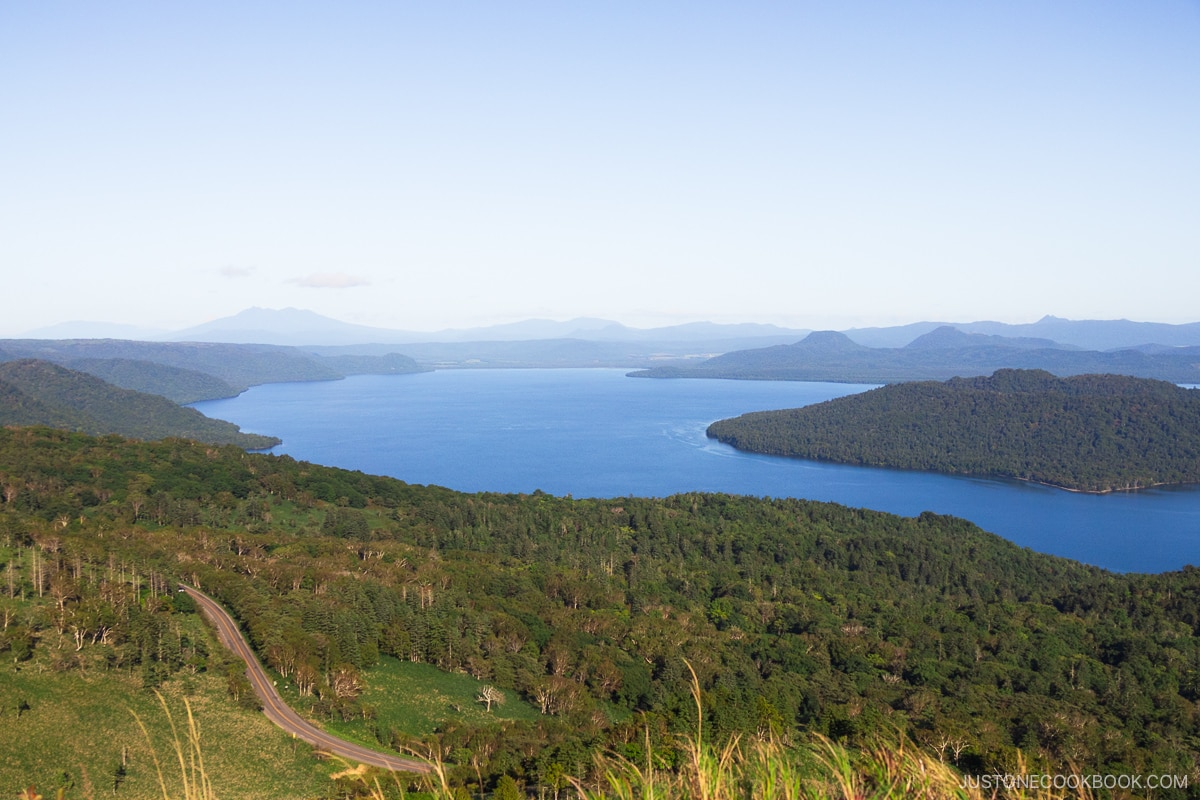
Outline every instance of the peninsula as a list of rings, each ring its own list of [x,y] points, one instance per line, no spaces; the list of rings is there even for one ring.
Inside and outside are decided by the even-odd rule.
[[[1040,370],[998,370],[992,376],[895,384],[803,408],[751,413],[711,424],[707,435],[745,451],[854,464],[1028,480],[1077,491],[1102,492],[1139,489],[1158,485],[1200,482],[1200,392],[1162,381],[1114,375],[1087,375],[1059,378]]]

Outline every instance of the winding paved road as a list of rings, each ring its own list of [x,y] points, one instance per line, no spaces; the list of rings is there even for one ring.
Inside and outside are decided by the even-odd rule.
[[[180,588],[188,593],[196,602],[206,617],[216,628],[219,639],[226,647],[247,663],[246,673],[267,717],[290,734],[324,751],[366,764],[390,770],[423,773],[430,772],[430,765],[421,761],[378,752],[331,735],[303,719],[285,703],[249,646],[232,617],[216,601],[194,588],[180,584]]]

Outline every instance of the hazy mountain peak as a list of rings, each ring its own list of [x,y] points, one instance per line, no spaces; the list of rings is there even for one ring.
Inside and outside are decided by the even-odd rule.
[[[952,326],[946,325],[935,329],[914,339],[906,348],[913,349],[924,349],[943,348],[966,347],[975,342],[986,341],[990,338],[981,334],[968,334]]]
[[[339,321],[309,310],[293,308],[275,309],[251,307],[231,316],[218,319],[174,333],[167,338],[178,341],[203,341],[233,343],[252,343],[286,345],[379,341],[394,338],[395,332]]]
[[[316,330],[341,330],[347,328],[367,328],[327,317],[310,310],[291,307],[280,309],[271,309],[259,307],[251,307],[235,314],[195,326],[181,333],[204,330],[261,329],[279,332],[304,332]]]
[[[843,333],[837,331],[828,330],[824,331],[814,331],[794,346],[810,350],[818,350],[822,352],[844,352],[859,351],[867,348],[856,343]]]
[[[988,347],[997,347],[1028,350],[1043,349],[1077,349],[1045,338],[992,335],[979,333],[968,333],[952,326],[942,326],[917,338],[905,348],[914,350],[929,349],[948,349]]]

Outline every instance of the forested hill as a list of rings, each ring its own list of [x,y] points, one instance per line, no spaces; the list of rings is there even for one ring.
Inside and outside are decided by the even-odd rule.
[[[1042,369],[1057,375],[1108,373],[1167,380],[1177,383],[1200,383],[1200,347],[1156,348],[1097,351],[1082,350],[1043,339],[1018,338],[966,333],[945,325],[922,336],[903,347],[866,347],[835,331],[817,331],[795,344],[728,352],[695,365],[657,367],[632,373],[635,377],[670,378],[709,378],[887,383],[920,380],[943,380],[962,375],[987,375],[1001,368]]]
[[[194,409],[182,407],[161,396],[116,387],[92,375],[64,368],[44,361],[28,359],[0,363],[0,425],[42,425],[93,434],[118,434],[136,439],[187,438],[214,444],[234,444],[247,449],[264,449],[280,443],[277,437],[243,433],[233,423],[207,417]]]
[[[503,773],[531,785],[551,775],[584,776],[597,752],[620,752],[634,762],[668,765],[680,757],[678,733],[697,730],[687,659],[700,682],[705,737],[762,736],[787,740],[800,731],[814,731],[851,744],[898,730],[972,773],[1010,772],[1019,761],[1039,772],[1190,773],[1200,755],[1200,570],[1156,575],[1117,575],[1016,547],[961,520],[926,513],[913,519],[816,502],[692,494],[659,499],[568,499],[534,495],[468,494],[179,440],[142,443],[38,429],[0,429],[0,607],[44,595],[45,614],[14,613],[0,636],[4,660],[21,662],[41,648],[63,671],[88,658],[87,681],[106,680],[105,662],[156,687],[217,666],[216,654],[181,650],[169,618],[172,580],[185,580],[219,598],[238,617],[264,664],[304,690],[305,710],[321,719],[367,718],[359,698],[330,684],[341,677],[370,683],[374,664],[384,655],[472,674],[542,711],[536,722],[468,725],[446,707],[435,745],[461,767],[453,779],[490,785]],[[414,743],[380,721],[373,733],[384,746]]]
[[[162,395],[178,403],[232,396],[254,385],[279,382],[334,380],[353,374],[395,374],[427,371],[409,357],[391,352],[374,356],[327,358],[300,348],[266,345],[193,342],[146,342],[106,339],[26,340],[0,340],[0,361],[25,358],[42,360],[93,374],[123,388]]]
[[[994,376],[896,384],[798,409],[757,412],[711,424],[708,436],[747,451],[863,465],[1018,478],[1091,493],[1159,485],[1200,482],[1200,391],[1184,389],[1167,382],[1113,375],[1085,375],[1060,379],[1042,370],[999,370]]]
[[[208,373],[142,360],[122,358],[86,358],[67,361],[60,366],[93,375],[115,386],[140,392],[160,395],[176,403],[183,405],[207,399],[235,396],[240,390],[227,382]]]

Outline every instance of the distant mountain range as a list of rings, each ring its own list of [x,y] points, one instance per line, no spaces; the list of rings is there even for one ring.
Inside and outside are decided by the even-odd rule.
[[[156,391],[180,402],[235,393],[255,384],[291,380],[323,380],[361,372],[403,372],[426,368],[612,367],[644,370],[636,374],[653,377],[709,377],[886,382],[988,374],[1000,368],[1044,369],[1058,375],[1110,372],[1182,382],[1200,382],[1200,323],[1173,325],[1122,320],[1074,321],[1048,316],[1032,324],[978,322],[955,324],[924,322],[887,328],[861,328],[841,332],[818,332],[767,325],[700,322],[647,329],[632,328],[605,319],[532,320],[496,326],[429,333],[387,329],[344,323],[307,310],[251,308],[232,316],[146,341],[76,338],[65,340],[29,339],[0,341],[0,361],[20,357],[42,358],[96,374],[127,388]],[[129,361],[150,362],[207,376],[147,375],[145,368],[130,367]],[[75,323],[47,330],[81,330]],[[210,379],[229,384],[225,390]]]
[[[1169,347],[1200,346],[1200,323],[1172,324],[1141,322],[1126,320],[1069,320],[1047,315],[1035,323],[1013,324],[986,321],[966,323],[922,322],[893,327],[850,329],[843,332],[855,342],[871,347],[903,347],[918,337],[947,325],[967,333],[988,334],[1007,338],[1024,337],[1040,338],[1089,350],[1106,350],[1130,348],[1153,344]]]
[[[279,310],[252,308],[235,315],[168,335],[165,339],[182,341],[248,342],[299,346],[314,345],[449,343],[484,341],[509,342],[556,339],[576,339],[601,342],[696,342],[769,337],[791,340],[810,332],[760,324],[721,324],[702,322],[649,329],[634,329],[610,320],[591,318],[578,318],[566,321],[538,319],[470,329],[447,329],[435,332],[420,332],[379,328],[340,322],[310,311],[291,308]]]
[[[537,319],[484,327],[426,332],[365,326],[342,322],[305,309],[265,309],[256,307],[201,325],[174,332],[107,323],[66,322],[25,334],[30,339],[71,339],[104,338],[162,341],[256,344],[303,347],[339,347],[393,345],[459,345],[467,343],[571,340],[611,344],[643,345],[627,352],[629,357],[709,355],[776,344],[793,344],[813,331],[753,323],[731,324],[700,322],[644,329],[632,328],[604,318],[580,318],[564,321]],[[1152,346],[1171,347],[1200,346],[1200,322],[1176,325],[1125,320],[1068,320],[1048,315],[1035,323],[1013,324],[990,321],[959,323],[928,321],[890,327],[854,328],[842,332],[855,343],[873,348],[900,348],[939,328],[948,326],[963,332],[1014,339],[1043,339],[1060,345],[1100,351]],[[430,359],[461,357],[461,349],[442,351],[430,347]],[[615,348],[605,351],[605,359],[622,350]]]
[[[1041,369],[1058,376],[1111,373],[1183,383],[1200,383],[1200,347],[1123,349],[1108,351],[1084,350],[1049,340],[970,333],[944,325],[918,337],[902,348],[865,347],[844,334],[832,331],[814,332],[798,343],[730,352],[693,365],[667,365],[631,373],[637,377],[670,378],[717,378],[888,383],[918,380],[945,380],[953,377],[987,375],[1004,368]]]
[[[564,321],[537,319],[469,329],[445,329],[434,333],[374,327],[342,322],[307,310],[288,308],[275,310],[255,307],[221,319],[173,332],[104,323],[68,322],[28,332],[25,338],[75,339],[86,338],[108,338],[297,346],[332,346],[421,343],[510,342],[556,339],[575,339],[600,342],[688,342],[693,343],[761,340],[765,338],[792,341],[809,333],[809,329],[788,329],[773,325],[752,323],[726,324],[699,322],[647,329],[630,328],[614,321],[594,318],[580,318]]]

